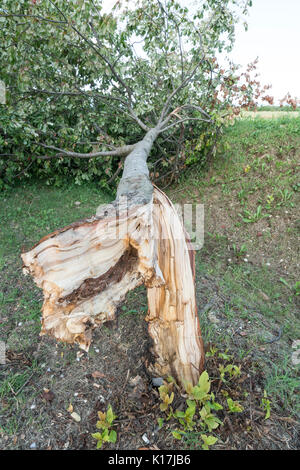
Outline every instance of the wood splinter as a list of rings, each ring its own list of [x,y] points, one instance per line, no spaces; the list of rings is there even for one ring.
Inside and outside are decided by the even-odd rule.
[[[150,183],[146,160],[153,143],[160,129],[154,128],[147,132],[144,138],[125,159],[123,175],[118,187],[116,200],[109,205],[101,206],[94,217],[73,224],[46,236],[28,252],[22,254],[25,273],[30,273],[39,287],[43,289],[44,298],[41,334],[47,334],[65,342],[79,344],[86,352],[90,346],[92,329],[108,321],[113,320],[118,306],[125,298],[127,292],[142,284],[146,285],[149,307],[146,319],[152,343],[151,351],[154,360],[150,367],[152,373],[162,376],[172,375],[181,386],[186,382],[196,383],[204,366],[204,353],[195,298],[195,269],[194,252],[190,249],[190,242],[180,219],[173,205],[164,193]]]

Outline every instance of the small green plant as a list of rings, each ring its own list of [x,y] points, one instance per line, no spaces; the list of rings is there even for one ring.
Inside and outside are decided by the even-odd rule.
[[[162,402],[160,405],[160,407],[161,411],[165,411],[166,412],[168,410],[169,406],[173,401],[174,397],[174,392],[171,392],[169,396],[170,389],[172,386],[172,381],[170,384],[166,385],[162,385],[159,389],[160,398]]]
[[[184,431],[188,431],[193,430],[194,426],[195,427],[196,423],[193,419],[196,412],[196,403],[188,400],[187,402],[188,406],[186,410],[184,411],[185,412],[177,410],[174,414],[174,418],[175,416],[179,421],[179,422],[183,427]]]
[[[263,206],[259,205],[254,213],[249,211],[250,210],[244,209],[244,214],[239,214],[239,215],[245,223],[253,223],[263,218],[269,217],[269,214],[263,214],[262,211],[262,207]]]
[[[216,402],[214,393],[210,393],[211,383],[207,370],[200,375],[197,385],[193,386],[190,382],[185,384],[186,400],[187,409],[173,411],[170,405],[173,401],[174,397],[174,392],[170,392],[176,384],[173,378],[168,378],[169,384],[159,387],[160,398],[162,402],[160,406],[161,410],[167,413],[167,420],[172,418],[181,426],[172,431],[173,438],[180,440],[188,434],[198,428],[211,432],[218,427],[222,423],[218,417],[212,412],[223,409],[222,405]],[[203,442],[202,448],[207,449],[217,441],[216,437],[203,434],[199,434]],[[158,421],[160,428],[163,424],[163,418]]]
[[[283,278],[278,279],[287,287],[292,291],[293,291],[296,296],[300,295],[300,281],[298,281],[293,285],[295,286],[292,286]]]
[[[284,206],[289,205],[292,207],[295,205],[289,200],[291,200],[293,196],[293,192],[288,190],[289,189],[285,189],[283,190],[279,190],[279,195],[280,199],[277,205],[279,207],[283,205]]]
[[[272,193],[271,195],[267,195],[265,208],[269,210],[272,208],[272,205],[274,201],[274,197]]]
[[[228,349],[226,349],[225,352],[220,352],[218,353],[218,357],[223,360],[228,361],[232,359],[232,355],[230,355],[226,352],[228,352]]]
[[[264,390],[264,395],[262,399],[261,400],[261,407],[265,412],[265,420],[270,418],[271,406],[271,401],[268,399],[266,390]]]
[[[216,417],[211,411],[210,403],[208,401],[201,409],[199,413],[201,418],[200,424],[202,428],[206,429],[210,432],[219,427],[218,426],[222,423],[219,418]],[[222,405],[217,404],[220,406]]]
[[[232,245],[232,246],[234,254],[237,258],[241,258],[241,257],[245,256],[246,252],[247,252],[247,248],[245,244],[244,244],[239,247],[235,244]]]
[[[300,190],[300,182],[296,182],[298,183],[295,183],[292,187],[295,192],[299,192]]]
[[[206,353],[206,357],[214,357],[217,352],[218,352],[218,348],[214,346],[211,346],[209,351],[207,352]]]
[[[201,434],[201,439],[203,440],[202,449],[205,450],[209,450],[209,446],[210,446],[214,445],[217,441],[218,439],[216,437],[212,436],[208,436],[204,434]]]
[[[108,442],[115,443],[117,438],[117,434],[115,430],[111,429],[111,428],[116,417],[113,412],[111,405],[109,405],[107,411],[103,413],[104,412],[99,411],[98,414],[99,419],[96,424],[96,428],[101,430],[101,432],[92,433],[92,437],[97,440],[97,449],[100,449],[102,447],[103,443]]]
[[[234,402],[231,398],[227,398],[227,402],[230,414],[231,413],[241,412],[243,411],[243,407],[239,402],[235,401]]]
[[[219,368],[220,374],[220,378],[222,382],[226,382],[228,380],[228,376],[229,376],[229,380],[240,375],[241,373],[241,368],[233,364],[229,364],[225,367],[224,365],[220,365]],[[226,378],[226,374],[228,374],[227,376]]]
[[[232,355],[228,354],[228,349],[225,350],[225,352],[217,352],[219,351],[217,347],[213,346],[211,346],[209,351],[206,354],[207,357],[213,357],[217,355],[217,357],[223,360],[228,361],[232,359]]]
[[[159,387],[159,391],[161,402],[160,407],[161,411],[165,412],[167,421],[173,419],[176,428],[171,431],[174,439],[180,440],[184,438],[188,441],[191,435],[194,441],[199,438],[203,440],[202,448],[207,449],[217,441],[217,438],[211,435],[201,434],[204,432],[213,433],[223,423],[215,413],[224,408],[221,404],[216,401],[215,395],[211,390],[211,381],[207,372],[205,370],[200,376],[197,384],[193,386],[190,382],[185,383],[185,396],[186,407],[182,407],[174,411],[171,405],[174,400],[174,395],[173,388],[178,386],[172,377],[168,377],[168,382]],[[219,365],[221,382],[228,382],[241,374],[241,367],[231,363],[226,365]],[[237,401],[233,401],[228,392],[221,389],[221,393],[227,401],[228,409],[230,413],[239,413],[243,411],[243,406]],[[226,352],[219,352],[217,347],[211,346],[207,356],[226,361],[232,360],[232,356]],[[164,419],[159,417],[158,422],[160,429],[164,424]]]
[[[238,198],[241,204],[241,205],[245,205],[247,200],[247,194],[245,189],[241,189],[237,194],[237,198]]]

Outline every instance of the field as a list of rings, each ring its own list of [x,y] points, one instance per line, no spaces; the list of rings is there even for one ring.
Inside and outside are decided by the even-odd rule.
[[[285,116],[295,118],[299,117],[299,112],[297,111],[284,111],[278,110],[274,111],[266,110],[258,110],[256,111],[245,111],[242,113],[242,117],[245,118],[259,118],[268,119],[281,118]]]
[[[203,248],[196,253],[196,280],[198,308],[202,332],[208,354],[206,368],[211,379],[213,392],[225,408],[217,413],[222,424],[210,433],[219,438],[213,449],[299,449],[299,363],[296,349],[300,338],[299,303],[299,197],[300,117],[291,118],[283,116],[278,119],[240,119],[226,129],[214,161],[200,169],[191,168],[178,184],[166,190],[173,202],[205,205],[205,240]],[[153,448],[158,449],[189,448],[201,449],[201,431],[195,428],[188,431],[180,442],[172,437],[172,423],[167,421],[159,406],[159,395],[146,371],[145,354],[148,342],[144,318],[148,306],[144,287],[132,292],[119,311],[118,324],[106,325],[95,331],[92,345],[87,355],[73,346],[57,343],[50,338],[39,336],[40,327],[41,291],[22,273],[21,252],[27,250],[44,235],[57,228],[93,214],[99,204],[111,199],[94,184],[54,188],[30,181],[0,194],[1,241],[0,252],[0,339],[6,343],[6,364],[0,365],[0,449],[95,449],[95,441],[90,434],[96,431],[97,412],[106,410],[110,403],[117,417],[114,422],[117,438],[116,444],[106,444],[106,448],[119,449]],[[240,374],[225,381],[220,380],[220,367],[233,364],[239,367]],[[241,412],[231,413],[225,409],[228,395],[242,405]],[[182,397],[176,397],[176,406],[183,407]],[[164,425],[158,426],[157,420],[164,417]]]

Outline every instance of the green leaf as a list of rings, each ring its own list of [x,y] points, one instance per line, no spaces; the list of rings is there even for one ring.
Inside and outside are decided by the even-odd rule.
[[[112,408],[110,404],[107,411],[106,418],[107,422],[109,425],[112,424],[112,423],[115,418],[115,416],[112,410]]]
[[[101,420],[97,421],[96,425],[97,429],[105,429],[107,427],[107,423],[104,421]]]
[[[222,410],[223,408],[224,407],[220,404],[216,402],[210,402],[210,405],[211,409],[218,411],[218,410]]]
[[[201,391],[202,392],[207,394],[210,390],[210,383],[209,376],[206,370],[200,376],[198,383],[199,387]]]
[[[115,443],[117,439],[117,434],[115,430],[111,430],[109,436],[109,442]]]
[[[182,439],[182,434],[180,432],[176,431],[172,431],[172,434],[175,439],[180,440]]]
[[[163,385],[158,388],[160,395],[161,399],[162,398],[167,394],[168,394],[169,390],[167,386],[165,385]]]
[[[196,402],[193,400],[191,400],[187,399],[186,402],[189,408],[192,408],[196,409]]]
[[[173,402],[174,398],[174,392],[172,392],[169,398],[169,404],[171,404]]]
[[[164,403],[161,403],[160,406],[160,410],[162,411],[166,411],[168,407],[168,404]]]
[[[99,440],[102,439],[102,434],[98,432],[96,433],[91,434],[91,436],[95,439]]]
[[[184,418],[185,416],[185,412],[178,410],[176,410],[175,413],[175,417],[180,418]]]
[[[242,412],[244,408],[242,408],[244,407],[237,402],[238,401],[234,401],[230,398],[227,398],[228,408],[229,406],[229,411],[233,413],[236,412]]]
[[[205,447],[201,446],[207,450],[209,445],[210,446],[211,446],[215,444],[218,440],[219,439],[215,437],[210,435],[208,436],[204,434],[201,434],[201,437],[204,442]]]
[[[162,428],[164,423],[164,419],[162,418],[157,418],[158,423],[159,427],[160,430]]]
[[[105,428],[102,434],[102,438],[104,442],[109,442],[109,431],[107,427],[106,430]]]
[[[103,441],[102,440],[98,440],[96,447],[98,449],[100,449],[102,446],[103,445]]]

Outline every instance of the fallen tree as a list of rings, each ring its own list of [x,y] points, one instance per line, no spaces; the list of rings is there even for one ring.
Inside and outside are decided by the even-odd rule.
[[[70,343],[78,343],[85,351],[90,346],[92,329],[112,319],[128,291],[143,283],[147,286],[149,310],[147,317],[149,334],[152,340],[152,372],[159,375],[172,375],[181,385],[186,381],[195,384],[204,367],[204,354],[195,297],[195,271],[194,252],[181,220],[170,200],[151,181],[147,161],[154,146],[166,156],[158,159],[162,165],[172,162],[172,173],[178,173],[189,156],[184,154],[182,144],[198,126],[207,126],[205,131],[194,144],[194,150],[209,146],[207,134],[218,135],[221,119],[236,112],[232,101],[237,92],[244,92],[245,85],[237,86],[238,78],[233,67],[225,73],[215,62],[215,51],[230,47],[233,41],[236,18],[232,5],[246,9],[248,1],[215,0],[205,1],[192,14],[175,1],[138,0],[119,16],[102,14],[99,2],[69,2],[45,0],[17,5],[11,0],[5,0],[0,15],[8,22],[12,43],[8,43],[5,54],[14,65],[5,79],[10,80],[9,93],[18,88],[23,104],[30,98],[31,119],[28,132],[38,140],[31,142],[38,162],[58,162],[104,158],[118,158],[119,162],[110,182],[122,172],[114,202],[99,209],[94,217],[71,224],[46,236],[28,252],[22,254],[25,272],[30,273],[44,294],[42,333]],[[59,146],[55,141],[60,130],[48,132],[52,125],[35,129],[33,125],[44,121],[36,118],[41,106],[37,98],[44,101],[47,116],[51,114],[54,100],[64,99],[68,102],[75,97],[88,100],[87,113],[98,121],[94,127],[99,131],[105,148],[96,150],[93,143],[77,143],[85,148],[92,147],[93,151],[75,151],[76,142],[69,141],[69,148]],[[121,119],[123,129],[137,128],[126,142],[122,138],[117,146],[112,139],[111,121],[117,124]],[[27,52],[29,58],[22,70],[22,78],[15,72],[16,52],[11,50],[13,46]],[[64,119],[79,124],[67,106],[66,117],[60,111],[58,119]],[[54,68],[49,67],[49,55],[57,56],[55,74],[49,78]],[[134,48],[135,41],[142,45],[143,53],[139,57]],[[31,56],[40,45],[37,38],[44,44],[37,58]],[[255,90],[247,88],[247,104]],[[16,36],[19,26],[26,24],[22,33]],[[57,46],[69,42],[62,53]],[[26,87],[18,87],[25,74]],[[171,146],[177,151],[168,158]],[[227,43],[219,38],[227,34]],[[43,49],[48,47],[50,52],[45,54]],[[157,161],[150,168],[155,171]]]
[[[38,286],[43,289],[44,296],[42,332],[69,343],[77,342],[83,349],[88,350],[91,340],[91,329],[105,322],[114,319],[117,307],[129,291],[143,283],[147,286],[149,309],[146,319],[149,323],[149,333],[152,340],[153,372],[163,376],[172,374],[182,385],[186,380],[195,384],[204,366],[204,354],[196,305],[194,281],[195,272],[194,255],[190,249],[188,236],[174,207],[165,194],[151,184],[146,161],[153,142],[160,130],[161,124],[148,131],[145,137],[126,158],[123,175],[118,188],[116,201],[100,210],[95,217],[71,225],[46,236],[29,252],[22,255],[25,271],[32,274]]]

